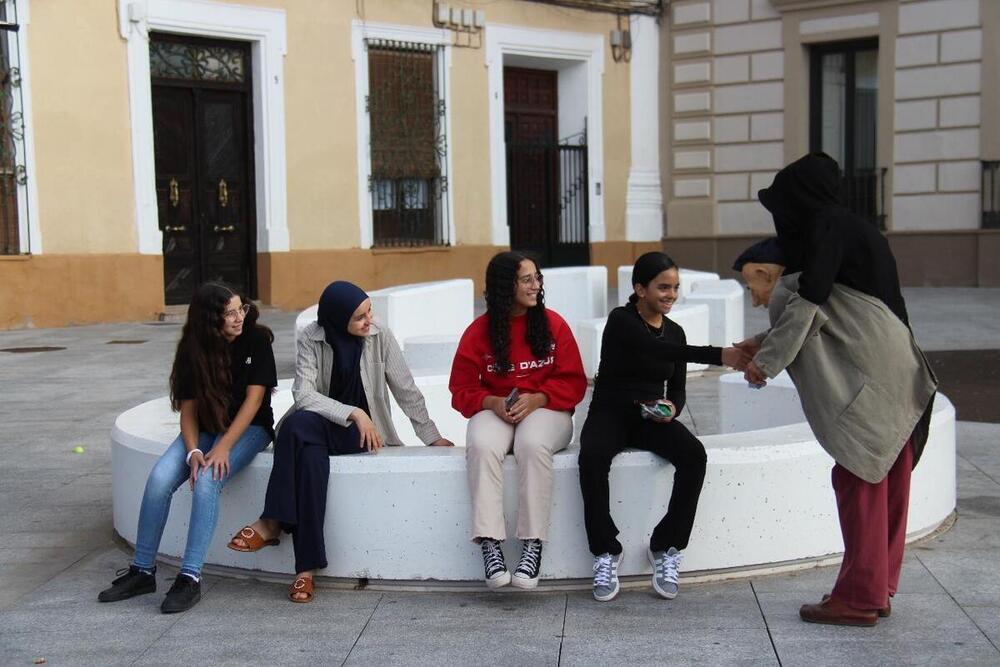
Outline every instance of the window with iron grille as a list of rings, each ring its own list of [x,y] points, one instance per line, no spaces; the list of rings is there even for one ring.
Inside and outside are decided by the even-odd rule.
[[[23,154],[23,116],[21,110],[19,90],[20,84],[20,71],[17,65],[17,36],[16,7],[12,0],[0,1],[0,254],[10,255],[28,251],[25,221],[19,209],[19,189],[26,181],[23,159],[18,157]]]
[[[366,40],[369,74],[367,104],[370,134],[370,172],[368,186],[371,198],[373,239],[375,247],[408,247],[448,245],[447,150],[441,56],[441,46],[386,40]]]
[[[1000,161],[982,161],[982,228],[1000,228]]]

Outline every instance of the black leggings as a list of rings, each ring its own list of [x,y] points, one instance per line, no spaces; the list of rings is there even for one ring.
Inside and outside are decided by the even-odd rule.
[[[629,447],[649,451],[671,462],[675,466],[674,481],[667,512],[652,532],[650,548],[655,551],[667,550],[671,547],[681,550],[688,545],[706,469],[706,452],[700,441],[680,422],[659,423],[642,419],[636,406],[625,408],[605,408],[592,406],[582,430],[579,469],[589,547],[594,555],[621,553],[622,547],[617,538],[619,532],[610,514],[609,501],[609,473],[613,457]]]

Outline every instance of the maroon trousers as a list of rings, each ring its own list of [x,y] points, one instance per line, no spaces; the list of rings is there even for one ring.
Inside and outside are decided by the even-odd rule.
[[[898,585],[904,551],[913,450],[912,441],[908,440],[887,476],[877,484],[866,482],[838,464],[833,467],[832,482],[837,501],[839,518],[845,547],[843,562],[831,595],[835,599],[857,609],[879,609],[888,605],[889,596],[895,594]]]

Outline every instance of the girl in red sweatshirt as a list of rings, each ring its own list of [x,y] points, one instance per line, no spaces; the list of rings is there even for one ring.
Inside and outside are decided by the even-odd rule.
[[[492,589],[510,584],[527,590],[538,583],[543,540],[547,539],[551,499],[553,454],[567,447],[573,434],[572,411],[584,396],[587,383],[577,345],[569,326],[558,314],[545,308],[542,276],[535,262],[518,252],[504,252],[493,257],[486,270],[486,313],[475,320],[464,332],[454,359],[449,385],[453,407],[469,419],[466,444],[468,477],[473,509],[473,540],[481,545],[487,586]],[[500,544],[507,536],[503,508],[503,461],[512,450],[517,461],[519,480],[517,536],[523,543],[522,555],[512,577],[505,564]]]

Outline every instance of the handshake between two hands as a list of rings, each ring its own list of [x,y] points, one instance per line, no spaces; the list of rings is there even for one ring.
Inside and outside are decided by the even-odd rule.
[[[766,385],[766,378],[763,373],[753,361],[754,357],[760,349],[760,343],[754,338],[749,338],[722,349],[722,363],[739,371],[743,371],[745,379],[751,387],[760,389]]]

